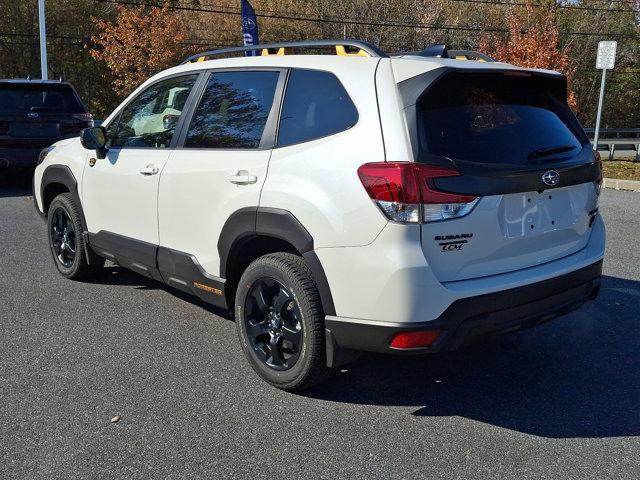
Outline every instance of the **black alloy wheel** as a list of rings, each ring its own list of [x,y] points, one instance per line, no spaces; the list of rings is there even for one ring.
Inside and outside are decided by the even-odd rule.
[[[53,212],[52,227],[50,232],[51,238],[51,246],[54,256],[63,267],[68,269],[72,267],[76,256],[76,232],[72,221],[67,211],[63,207],[59,207]]]
[[[283,371],[292,368],[298,361],[302,347],[303,337],[303,329],[302,318],[299,306],[291,293],[284,285],[273,278],[263,277],[253,283],[246,298],[244,320],[248,339],[254,354],[258,360],[274,370]]]
[[[69,279],[89,279],[100,272],[104,264],[104,260],[93,252],[85,242],[83,231],[82,210],[79,202],[74,194],[67,192],[56,196],[47,209],[47,224],[49,245],[55,265],[60,274]]]
[[[261,378],[273,386],[286,391],[300,391],[318,384],[329,378],[336,370],[327,366],[326,330],[321,299],[312,273],[302,256],[286,252],[275,252],[257,258],[245,269],[237,285],[234,309],[237,329],[243,351],[250,365]]]

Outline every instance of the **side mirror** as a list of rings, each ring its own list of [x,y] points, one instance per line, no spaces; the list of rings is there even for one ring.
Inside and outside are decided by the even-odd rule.
[[[103,158],[106,153],[107,134],[105,128],[101,126],[96,127],[92,127],[82,130],[80,138],[82,146],[86,149],[91,150],[96,150],[99,156]]]

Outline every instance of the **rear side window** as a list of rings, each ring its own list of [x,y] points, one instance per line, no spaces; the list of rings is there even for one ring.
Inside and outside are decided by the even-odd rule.
[[[276,71],[241,71],[212,73],[201,100],[194,113],[184,144],[184,148],[235,149],[249,149],[258,148],[272,107],[277,84],[280,73]]]
[[[440,79],[422,95],[417,104],[418,126],[421,152],[453,159],[480,163],[532,165],[558,161],[578,155],[582,148],[580,138],[571,128],[568,117],[573,115],[566,104],[553,89],[550,82],[559,82],[527,76],[512,76],[501,73],[481,74],[449,73]]]
[[[278,140],[278,146],[284,146],[303,142],[335,134],[346,130],[354,126],[358,120],[358,113],[355,106],[337,77],[329,72],[310,70],[295,69],[291,72],[288,82],[280,122]]]
[[[31,112],[44,113],[85,113],[86,110],[71,87],[63,84],[58,85],[54,84],[0,84],[0,113],[5,114],[14,114],[25,115]]]

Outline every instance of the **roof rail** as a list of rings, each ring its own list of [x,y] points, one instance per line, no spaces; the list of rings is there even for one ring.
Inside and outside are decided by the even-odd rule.
[[[309,41],[287,42],[256,45],[251,46],[235,47],[206,51],[192,55],[185,59],[181,64],[191,63],[197,61],[201,58],[207,57],[209,58],[232,53],[240,53],[275,49],[300,48],[333,47],[351,47],[356,48],[372,57],[388,57],[388,55],[376,46],[370,43],[357,40],[341,40],[321,40]]]
[[[483,53],[477,51],[469,50],[449,50],[448,52],[449,58],[453,58],[462,59],[458,57],[463,57],[468,60],[471,59],[479,61],[490,62],[496,62],[495,59]]]
[[[463,60],[475,60],[483,62],[496,62],[496,60],[485,54],[480,52],[469,50],[448,50],[445,45],[437,44],[439,45],[433,45],[419,52],[414,51],[390,53],[389,55],[393,57],[398,56],[414,56],[433,57],[454,59]]]

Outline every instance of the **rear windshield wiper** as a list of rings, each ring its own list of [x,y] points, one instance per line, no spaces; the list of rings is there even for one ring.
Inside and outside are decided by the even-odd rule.
[[[531,160],[550,155],[562,153],[566,152],[571,151],[577,148],[575,145],[566,145],[562,146],[547,148],[542,148],[532,151],[527,157],[528,160]]]

